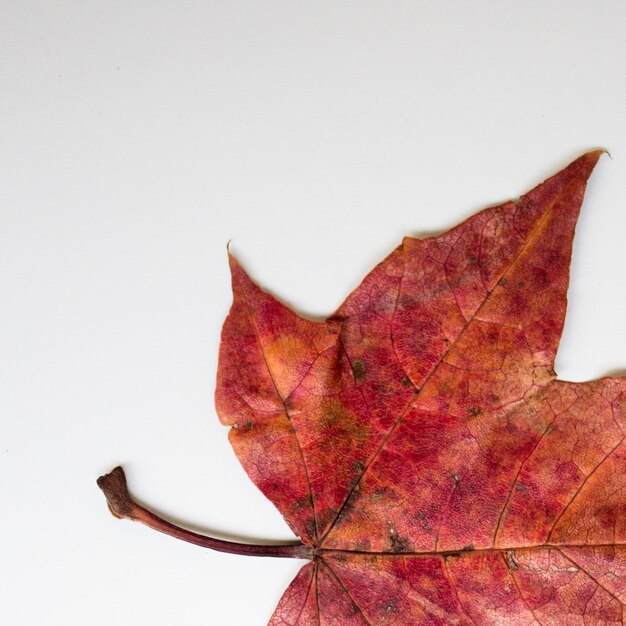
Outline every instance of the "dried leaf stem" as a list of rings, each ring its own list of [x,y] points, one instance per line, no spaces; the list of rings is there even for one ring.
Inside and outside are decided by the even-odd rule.
[[[309,559],[313,556],[313,549],[300,543],[284,545],[263,545],[238,543],[219,539],[199,534],[175,525],[159,517],[133,500],[128,490],[125,474],[122,468],[118,466],[109,473],[98,478],[97,483],[104,493],[111,513],[116,517],[139,522],[153,529],[181,540],[198,545],[202,547],[221,552],[251,556]]]

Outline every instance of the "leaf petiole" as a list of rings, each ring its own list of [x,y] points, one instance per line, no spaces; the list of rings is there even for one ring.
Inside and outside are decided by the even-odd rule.
[[[125,474],[122,468],[118,466],[109,473],[98,478],[97,483],[106,497],[110,511],[116,517],[139,522],[153,529],[181,540],[206,548],[222,552],[250,556],[308,559],[313,558],[313,548],[299,543],[284,545],[263,545],[238,543],[219,539],[199,534],[175,525],[159,517],[133,500],[128,490]]]

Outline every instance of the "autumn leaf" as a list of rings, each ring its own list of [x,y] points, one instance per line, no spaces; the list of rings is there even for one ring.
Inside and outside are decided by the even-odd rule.
[[[310,559],[284,594],[270,622],[271,626],[461,625],[554,626],[623,624],[626,589],[626,378],[605,378],[585,384],[557,380],[553,367],[564,319],[573,234],[586,183],[602,151],[587,153],[518,200],[480,212],[443,235],[422,240],[407,238],[363,280],[332,317],[321,323],[304,320],[251,281],[234,257],[230,256],[234,301],[222,332],[216,396],[219,419],[230,428],[230,441],[247,474],[280,511],[301,543],[293,546],[237,546],[175,528],[135,503],[128,494],[121,468],[99,480],[115,513],[207,547],[234,552]]]

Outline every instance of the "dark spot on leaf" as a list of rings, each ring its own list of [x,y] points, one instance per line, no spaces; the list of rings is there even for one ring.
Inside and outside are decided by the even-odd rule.
[[[337,515],[337,510],[333,508],[330,508],[318,513],[319,526],[321,530],[322,529],[326,528],[328,524],[332,523],[335,519]]]
[[[506,277],[501,277],[498,282],[499,287],[500,286],[504,286],[507,284],[508,280]]]
[[[366,367],[363,361],[359,359],[352,361],[351,365],[354,377],[357,382],[361,382],[365,377],[366,371]]]
[[[462,551],[465,552],[474,551],[475,549],[474,545],[470,544],[462,548]]]
[[[312,501],[310,496],[307,496],[300,498],[295,501],[294,506],[295,509],[300,509],[313,506],[312,505]]]
[[[353,471],[357,474],[362,474],[365,468],[365,464],[361,461],[359,460],[355,460],[352,465],[352,467]]]
[[[456,473],[454,472],[448,472],[450,478],[454,481],[454,485],[453,490],[456,491],[460,490],[461,477]]]
[[[407,537],[397,535],[396,533],[390,533],[389,538],[389,542],[391,549],[391,551],[396,553],[409,552],[411,545]]]
[[[412,383],[410,379],[406,376],[405,375],[402,379],[401,384],[406,387],[408,387],[412,385]]]
[[[359,494],[355,491],[353,491],[349,498],[346,501],[338,517],[337,521],[343,520],[347,518],[351,515],[355,508],[356,500]],[[356,478],[355,480],[352,482],[356,482]]]
[[[483,410],[479,407],[471,407],[468,412],[469,416],[475,416],[479,415],[482,411]]]
[[[384,487],[378,487],[373,491],[371,497],[370,495],[371,500],[376,502],[381,500],[386,494],[388,490]]]
[[[305,521],[305,528],[308,536],[311,537],[315,537],[316,533],[316,525],[315,518],[311,517]]]
[[[519,565],[515,559],[515,555],[513,550],[510,550],[506,552],[506,557],[508,569],[511,571],[515,571],[519,569]]]
[[[427,516],[426,515],[423,511],[419,511],[417,515],[417,519],[420,523],[423,530],[428,533],[432,532],[432,527],[428,520]]]

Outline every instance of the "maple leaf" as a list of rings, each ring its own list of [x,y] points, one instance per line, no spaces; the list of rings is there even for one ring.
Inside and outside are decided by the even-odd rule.
[[[248,475],[280,511],[302,544],[291,546],[239,546],[178,529],[131,501],[121,468],[99,480],[114,512],[201,545],[227,551],[310,559],[284,594],[270,622],[271,626],[463,625],[552,626],[624,624],[626,596],[626,378],[605,378],[585,384],[557,380],[553,367],[564,320],[572,241],[586,183],[602,151],[586,154],[518,200],[481,211],[444,235],[421,240],[408,238],[365,278],[333,316],[323,323],[304,320],[251,281],[234,257],[230,256],[234,301],[222,332],[216,396],[219,419],[230,427],[231,444]]]

